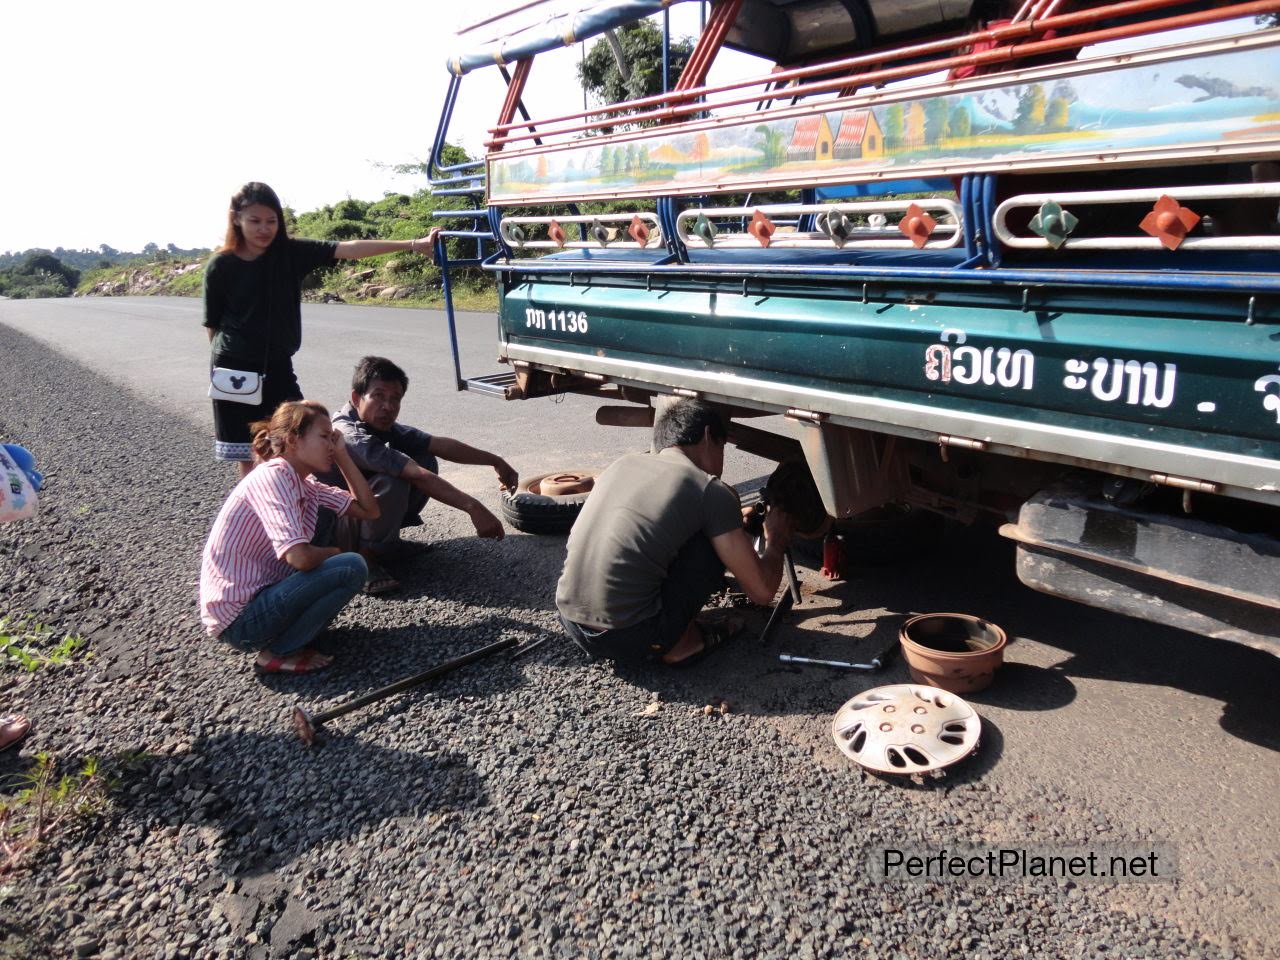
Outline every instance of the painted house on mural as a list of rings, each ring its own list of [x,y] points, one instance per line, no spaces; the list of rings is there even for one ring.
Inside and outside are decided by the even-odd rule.
[[[824,115],[800,118],[796,123],[790,143],[787,150],[787,161],[796,162],[817,160],[824,161],[832,159],[833,137],[830,125]]]
[[[868,109],[844,112],[834,141],[833,154],[836,160],[879,159],[884,153],[884,137],[881,128],[872,111]]]

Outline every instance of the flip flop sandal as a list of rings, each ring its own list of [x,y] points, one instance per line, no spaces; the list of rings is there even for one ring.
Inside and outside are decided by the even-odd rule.
[[[33,728],[31,721],[20,713],[0,717],[0,751],[4,751],[18,744],[30,734]]]
[[[262,674],[274,674],[278,673],[299,674],[317,672],[332,665],[332,659],[314,650],[307,650],[282,656],[271,655],[266,661],[256,660],[254,666],[255,672]]]
[[[725,644],[740,632],[741,626],[723,623],[712,624],[699,621],[698,625],[702,634],[703,646],[697,651],[678,661],[665,663],[668,667],[682,669],[693,665],[701,661],[712,651]]]
[[[368,578],[362,592],[367,595],[375,596],[391,592],[400,589],[401,585],[399,580],[392,575],[380,564],[376,562],[368,562]]]

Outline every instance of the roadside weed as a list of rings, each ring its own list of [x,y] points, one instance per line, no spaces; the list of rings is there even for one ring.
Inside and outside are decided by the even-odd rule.
[[[12,797],[0,800],[0,877],[21,869],[38,846],[57,831],[78,819],[99,813],[106,808],[109,794],[119,781],[105,775],[97,758],[88,756],[76,774],[59,774],[53,755],[43,752],[36,755],[34,766],[18,778],[23,785]]]
[[[86,642],[80,635],[71,633],[58,637],[53,629],[29,617],[13,617],[0,615],[0,651],[7,663],[15,664],[29,672],[33,672],[45,666],[57,666],[71,661]]]

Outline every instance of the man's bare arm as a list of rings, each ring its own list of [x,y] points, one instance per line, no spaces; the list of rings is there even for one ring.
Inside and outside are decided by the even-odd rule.
[[[473,465],[490,465],[496,472],[503,487],[513,491],[517,486],[519,479],[518,474],[502,457],[487,451],[476,448],[452,438],[433,436],[431,440],[430,453],[450,462]]]
[[[737,529],[713,538],[711,542],[718,556],[737,580],[749,599],[758,604],[767,605],[772,603],[782,578],[784,554],[791,537],[791,524],[788,515],[776,508],[771,508],[765,519],[765,536],[766,548],[763,556],[758,555],[745,530]]]
[[[501,523],[480,501],[458,489],[434,473],[422,467],[414,461],[408,461],[400,475],[434,500],[467,513],[471,519],[479,537],[501,539],[504,533]]]

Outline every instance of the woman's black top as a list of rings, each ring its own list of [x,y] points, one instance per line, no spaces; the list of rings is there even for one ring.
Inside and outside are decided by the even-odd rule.
[[[301,300],[303,279],[314,270],[335,264],[336,242],[291,238],[273,244],[266,253],[248,262],[229,252],[216,254],[206,265],[203,284],[205,312],[204,325],[216,331],[212,344],[213,365],[260,372],[290,367],[292,355],[301,347]]]

